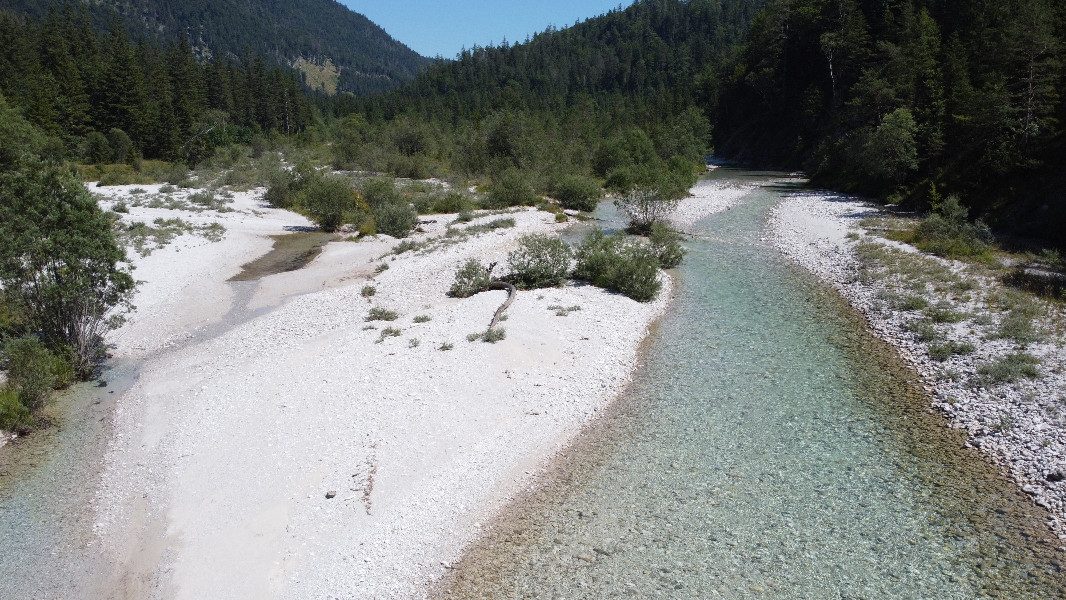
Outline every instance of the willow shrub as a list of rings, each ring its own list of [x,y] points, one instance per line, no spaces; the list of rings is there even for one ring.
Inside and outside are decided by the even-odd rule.
[[[640,302],[647,302],[654,300],[661,288],[661,284],[658,280],[659,261],[652,249],[642,242],[619,235],[611,236],[605,235],[602,230],[594,229],[587,236],[576,252],[577,264],[574,273],[575,278],[587,281],[599,287],[618,292]]]
[[[519,289],[531,289],[560,286],[565,281],[570,270],[570,265],[573,253],[569,245],[558,237],[541,234],[528,234],[519,238],[519,247],[508,254],[508,264],[511,271],[507,278]]]

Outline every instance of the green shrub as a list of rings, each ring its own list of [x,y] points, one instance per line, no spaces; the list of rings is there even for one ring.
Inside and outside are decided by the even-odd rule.
[[[380,206],[392,204],[406,204],[401,193],[396,186],[393,180],[385,178],[371,178],[363,180],[360,188],[364,199],[371,208],[375,209]]]
[[[652,251],[658,260],[661,268],[667,269],[677,267],[682,261],[686,251],[681,245],[681,235],[669,227],[660,223],[652,224],[649,239]]]
[[[290,171],[280,169],[270,174],[268,182],[268,188],[264,196],[264,200],[272,206],[279,208],[288,209],[294,207],[297,201],[297,197],[300,187],[300,183]]]
[[[925,312],[926,317],[933,323],[956,323],[961,321],[966,318],[965,314],[954,310],[949,304],[939,302],[936,306],[928,308]]]
[[[391,310],[380,307],[372,307],[364,321],[393,321],[397,319],[399,315],[396,311]]]
[[[943,344],[934,344],[930,345],[928,351],[931,358],[938,361],[944,361],[955,355],[961,355],[970,354],[975,351],[975,346],[967,342],[959,342],[949,341]]]
[[[978,366],[976,384],[986,387],[1002,383],[1013,383],[1022,378],[1036,379],[1040,377],[1038,366],[1041,361],[1035,356],[1025,353],[1013,353]]]
[[[489,343],[495,343],[504,340],[506,337],[505,329],[501,327],[492,327],[485,331],[481,336],[482,341]]]
[[[73,381],[73,369],[61,358],[56,356],[34,337],[28,336],[7,341],[3,350],[3,356],[8,375],[7,385],[17,392],[19,402],[32,413],[44,406],[54,389],[67,386]]]
[[[617,193],[625,193],[634,187],[636,180],[633,170],[627,167],[623,167],[613,170],[606,175],[605,188],[610,191]]]
[[[482,265],[478,260],[470,259],[460,267],[456,274],[454,282],[449,290],[449,294],[454,297],[463,298],[469,297],[486,289],[491,279],[488,269]]]
[[[315,177],[301,192],[299,196],[299,203],[309,216],[323,231],[330,232],[336,231],[343,223],[344,215],[355,208],[357,203],[356,195],[346,182],[337,178]]]
[[[402,334],[402,330],[391,326],[385,328],[380,332],[379,337],[375,342],[379,343],[383,341],[389,337],[397,337]]]
[[[361,290],[361,296],[367,298],[374,296],[376,293],[376,287],[369,285],[365,285]]]
[[[927,299],[921,296],[915,295],[910,295],[899,298],[894,304],[894,306],[897,310],[910,311],[922,310],[928,307],[929,303]]]
[[[435,199],[430,205],[430,211],[435,214],[446,213],[459,213],[472,207],[472,201],[467,194],[453,190],[447,192],[440,197]]]
[[[473,220],[476,216],[472,210],[468,209],[463,209],[458,213],[454,223],[468,223]]]
[[[576,253],[577,263],[573,277],[587,281],[597,286],[619,292],[637,301],[645,302],[653,300],[657,295],[661,287],[658,277],[659,262],[653,252],[645,244],[619,236],[606,236],[600,229],[594,229],[588,234]]]
[[[615,206],[629,218],[629,230],[634,233],[645,234],[649,233],[654,225],[664,223],[666,219],[678,206],[683,193],[678,193],[670,183],[666,177],[647,183],[639,183],[622,196],[615,200]]]
[[[433,319],[428,315],[419,315],[414,317],[413,322],[419,324],[428,322]]]
[[[392,249],[392,254],[399,255],[411,251],[421,250],[429,245],[425,242],[419,242],[412,240],[403,240]]]
[[[534,206],[539,198],[535,193],[533,189],[519,171],[510,169],[490,185],[488,196],[484,203],[486,208],[497,209],[518,206]]]
[[[915,245],[924,251],[950,258],[978,257],[988,254],[992,237],[987,226],[979,221],[971,224],[967,218],[968,209],[961,205],[958,197],[953,194],[935,206],[933,212],[924,219],[915,230]]]
[[[908,331],[914,333],[918,341],[925,343],[943,339],[945,334],[935,327],[932,322],[926,319],[920,319],[907,324],[904,328]]]
[[[570,175],[562,178],[556,183],[552,191],[553,196],[558,200],[564,208],[569,209],[590,212],[595,210],[602,195],[603,191],[598,182],[590,178]]]
[[[378,204],[373,209],[377,232],[397,238],[404,238],[413,231],[417,224],[417,213],[405,202]]]
[[[445,343],[442,343],[438,350],[443,351],[449,351],[455,348],[453,344],[448,342],[443,342]]]
[[[0,429],[20,433],[26,433],[34,428],[35,422],[29,409],[20,401],[18,391],[11,387],[5,386],[0,389]]]
[[[508,254],[508,264],[510,271],[508,278],[519,289],[531,289],[560,286],[564,281],[570,269],[570,264],[573,253],[569,245],[558,237],[540,234],[527,234],[518,239],[519,247]]]

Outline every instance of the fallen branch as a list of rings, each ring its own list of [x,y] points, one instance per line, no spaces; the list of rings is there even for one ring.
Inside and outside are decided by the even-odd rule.
[[[504,290],[508,292],[508,298],[496,311],[489,325],[489,329],[494,328],[499,322],[504,312],[511,304],[516,296],[517,290],[514,285],[502,280],[494,280],[489,283],[485,290]]]

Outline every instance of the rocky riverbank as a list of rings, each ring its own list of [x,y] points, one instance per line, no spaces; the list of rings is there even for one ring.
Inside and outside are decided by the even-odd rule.
[[[885,215],[877,206],[852,198],[823,193],[802,193],[789,197],[773,210],[768,227],[774,244],[785,254],[835,288],[866,317],[875,333],[893,345],[924,379],[934,407],[944,413],[948,426],[967,430],[969,444],[979,448],[992,461],[1002,466],[1032,500],[1050,511],[1049,525],[1066,540],[1066,372],[1063,307],[1007,286],[996,268],[942,259],[879,236]]]
[[[488,519],[623,388],[636,361],[638,345],[670,299],[669,279],[657,301],[645,304],[583,284],[519,293],[503,325],[507,337],[495,344],[469,339],[484,331],[506,292],[493,290],[462,300],[446,296],[457,268],[470,257],[503,265],[521,234],[560,231],[555,215],[526,208],[453,224],[455,214],[423,217],[420,232],[403,242],[382,235],[369,241],[333,241],[305,268],[247,283],[225,283],[246,261],[270,247],[267,236],[307,226],[301,217],[264,206],[255,194],[238,194],[202,211],[171,195],[179,217],[198,226],[217,222],[226,230],[220,242],[208,242],[187,233],[139,258],[136,276],[144,281],[130,323],[115,336],[119,356],[145,357],[139,378],[117,404],[115,430],[96,507],[96,531],[114,566],[113,594],[143,597],[272,597],[410,598],[442,574]],[[105,207],[121,206],[123,221],[153,221],[162,201],[133,201],[128,190],[109,188]],[[487,226],[498,219],[513,219],[512,226]],[[155,198],[159,189],[138,192]]]

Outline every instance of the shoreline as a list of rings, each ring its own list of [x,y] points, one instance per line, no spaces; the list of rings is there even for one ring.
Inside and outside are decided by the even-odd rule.
[[[519,293],[505,324],[507,339],[496,344],[465,341],[465,335],[483,330],[505,293],[488,291],[462,301],[444,296],[455,270],[467,257],[503,261],[519,234],[561,230],[551,214],[521,209],[511,214],[518,224],[428,252],[414,251],[380,259],[396,241],[334,242],[303,270],[264,277],[248,294],[249,311],[243,312],[225,279],[241,262],[232,257],[263,250],[224,215],[216,215],[240,241],[206,271],[184,266],[159,285],[150,280],[137,304],[164,319],[135,318],[116,336],[122,356],[147,356],[136,384],[118,402],[115,439],[107,453],[104,483],[97,495],[96,530],[115,566],[113,596],[202,597],[223,588],[238,597],[309,597],[331,592],[354,597],[410,597],[438,578],[497,510],[533,479],[551,457],[611,402],[633,373],[637,348],[670,299],[668,279],[658,300],[646,305],[582,284]],[[186,297],[210,298],[213,292],[221,299],[195,321],[167,311]],[[415,241],[441,235],[450,215],[423,217],[425,231]],[[401,316],[393,324],[363,321],[370,306],[396,310]],[[159,264],[183,259],[189,248],[168,247],[152,252]],[[548,306],[582,306],[563,318]],[[402,329],[402,335],[377,339],[387,325]],[[369,299],[359,291],[365,283],[377,288]]]
[[[943,414],[946,426],[966,431],[968,446],[977,447],[985,458],[1002,469],[1034,503],[1050,511],[1048,527],[1066,541],[1066,488],[1058,474],[1066,474],[1066,426],[1058,407],[1066,397],[1066,380],[1061,367],[1066,361],[1062,337],[1049,332],[1043,340],[1022,345],[997,336],[995,332],[1007,316],[1007,312],[993,307],[991,298],[1009,292],[1003,283],[967,264],[924,254],[908,245],[882,238],[861,222],[868,218],[880,218],[886,214],[877,204],[823,191],[792,194],[772,210],[768,225],[771,241],[786,257],[835,289],[847,302],[860,311],[875,334],[893,347],[918,375],[931,399],[930,408]],[[914,278],[920,283],[924,273],[934,272],[961,284],[950,290],[873,273],[858,252],[871,250],[893,256],[911,257],[925,265]],[[1041,360],[1040,378],[998,383],[980,381],[981,370],[1015,352],[1030,353]],[[940,325],[924,339],[914,324],[922,320],[922,305],[956,314],[959,321]],[[968,345],[973,350],[935,361],[929,350],[938,343]],[[925,299],[908,310],[892,306],[900,293],[912,293]],[[1054,308],[1046,306],[1045,316],[1037,319],[1037,326],[1048,326],[1056,317]]]

